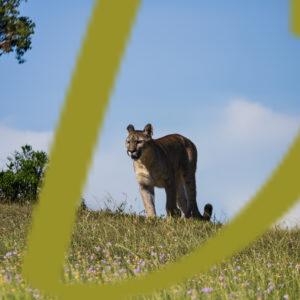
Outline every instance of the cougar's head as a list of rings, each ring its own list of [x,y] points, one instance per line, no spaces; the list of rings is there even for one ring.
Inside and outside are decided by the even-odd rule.
[[[144,150],[147,146],[148,142],[152,139],[153,130],[151,124],[147,124],[144,128],[143,130],[135,130],[134,126],[131,124],[127,126],[128,135],[126,139],[126,145],[127,153],[133,160],[137,160],[141,157]]]

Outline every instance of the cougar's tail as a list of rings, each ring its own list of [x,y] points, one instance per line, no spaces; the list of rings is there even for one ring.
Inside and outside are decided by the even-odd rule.
[[[211,204],[207,203],[204,208],[204,212],[202,218],[205,221],[209,221],[211,218],[213,210],[213,206]]]

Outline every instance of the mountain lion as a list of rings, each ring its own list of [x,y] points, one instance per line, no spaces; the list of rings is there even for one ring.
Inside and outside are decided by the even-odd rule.
[[[191,217],[203,220],[210,220],[212,213],[212,204],[205,204],[204,213],[202,216],[198,209],[196,199],[196,187],[195,176],[197,160],[197,150],[195,145],[187,138],[178,134],[172,134],[156,139],[152,139],[153,131],[152,124],[147,124],[143,130],[135,130],[134,126],[130,124],[127,128],[128,134],[126,141],[127,154],[132,158],[134,169],[139,186],[146,213],[148,217],[156,216],[154,197],[154,187],[164,188],[166,192],[166,211],[169,216],[177,216],[181,215],[187,218]]]

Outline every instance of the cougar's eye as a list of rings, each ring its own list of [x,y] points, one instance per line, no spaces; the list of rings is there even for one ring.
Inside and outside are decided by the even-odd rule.
[[[141,144],[142,142],[143,141],[139,140],[138,139],[137,144]]]

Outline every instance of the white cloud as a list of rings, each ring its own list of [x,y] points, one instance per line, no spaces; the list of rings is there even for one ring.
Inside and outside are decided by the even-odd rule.
[[[236,99],[231,101],[223,108],[219,118],[216,123],[210,125],[209,129],[201,135],[198,141],[202,148],[208,151],[204,152],[206,156],[202,163],[208,166],[223,164],[229,160],[229,164],[233,163],[235,158],[240,158],[239,161],[246,159],[251,161],[253,156],[254,161],[260,157],[267,160],[264,154],[276,155],[278,159],[285,151],[299,129],[300,119],[295,117],[276,112],[258,103],[248,101],[244,99]]]
[[[248,147],[252,145],[255,147],[282,145],[282,142],[286,142],[288,140],[295,134],[298,129],[299,123],[299,118],[292,117],[281,113],[276,112],[258,103],[248,101],[244,99],[238,99],[230,102],[225,111],[225,117],[223,130],[224,134],[237,142],[246,143]]]
[[[38,132],[26,130],[13,129],[6,126],[0,124],[0,168],[2,168],[5,164],[7,156],[12,154],[16,150],[20,149],[20,147],[26,144],[32,145],[35,150],[42,150],[47,151],[50,145],[52,134],[51,132]]]

